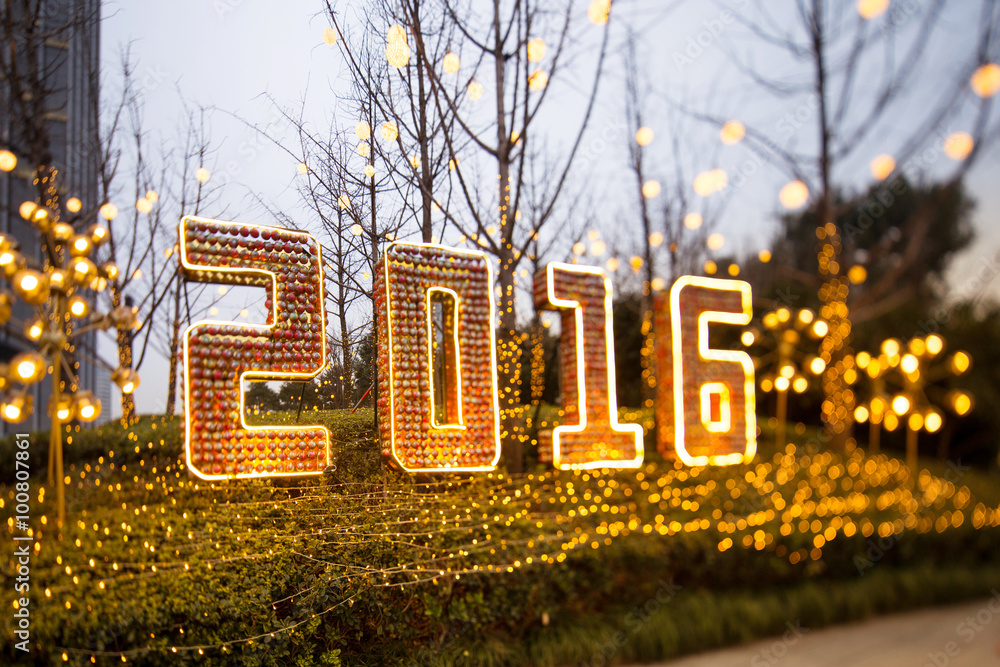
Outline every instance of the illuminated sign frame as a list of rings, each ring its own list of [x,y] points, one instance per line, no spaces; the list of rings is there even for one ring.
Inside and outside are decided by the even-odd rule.
[[[638,424],[622,424],[618,422],[618,416],[613,321],[613,289],[607,273],[601,268],[589,266],[552,262],[545,267],[546,295],[548,303],[556,308],[573,312],[575,332],[575,356],[579,423],[574,425],[561,425],[554,428],[552,434],[552,462],[555,467],[562,470],[607,468],[635,468],[641,466],[644,460],[643,427]],[[611,431],[622,434],[633,433],[636,456],[631,459],[606,459],[576,463],[564,462],[560,440],[563,433],[579,433],[585,431],[588,425],[583,310],[583,306],[579,301],[557,297],[555,293],[555,278],[554,273],[557,269],[570,273],[596,275],[602,279],[604,287],[604,297],[602,306],[604,311],[604,334],[607,368],[608,412]]]
[[[386,249],[381,259],[380,272],[384,283],[384,321],[378,323],[379,335],[386,334],[387,344],[378,348],[379,359],[385,359],[385,369],[380,369],[380,386],[388,390],[389,413],[383,421],[383,428],[388,430],[391,457],[405,472],[414,473],[482,472],[495,470],[501,455],[500,432],[501,427],[498,388],[499,384],[496,360],[496,341],[494,325],[496,308],[493,292],[493,268],[486,254],[479,251],[458,249],[436,244],[393,242]],[[422,466],[414,467],[406,465],[397,446],[397,437],[401,429],[397,429],[397,399],[395,389],[395,354],[392,299],[390,297],[393,284],[401,281],[393,279],[389,258],[393,250],[402,248],[435,250],[450,256],[458,255],[481,260],[486,268],[488,314],[489,355],[491,384],[492,432],[495,453],[488,465],[429,467]],[[435,425],[433,391],[429,392],[428,403],[432,411],[428,418],[431,430],[448,431],[467,430],[464,407],[464,377],[461,361],[462,357],[458,332],[463,300],[453,289],[439,285],[430,285],[423,296],[423,302],[428,306],[433,292],[450,293],[455,302],[455,325],[453,329],[457,382],[459,424]],[[427,319],[425,334],[428,338],[428,353],[424,356],[429,374],[432,365],[430,309],[425,312]]]
[[[756,428],[755,372],[752,358],[743,350],[722,350],[709,348],[709,323],[720,323],[744,326],[750,323],[752,316],[751,286],[743,281],[729,280],[691,276],[682,276],[673,285],[670,292],[670,311],[673,373],[674,441],[675,449],[680,459],[688,466],[715,465],[720,466],[751,462],[756,452]],[[685,444],[683,340],[680,299],[681,291],[688,286],[699,287],[713,290],[740,291],[742,312],[706,311],[699,313],[697,325],[697,343],[699,356],[706,361],[738,362],[744,370],[744,407],[746,427],[746,445],[744,453],[691,456]],[[705,386],[718,383],[706,382],[698,389],[702,398],[700,411],[703,423],[710,432],[717,432],[705,420]],[[730,412],[728,416],[732,419],[730,402]]]
[[[201,282],[220,282],[224,284],[240,284],[238,280],[209,280],[218,277],[244,277],[250,285],[266,283],[270,286],[270,324],[245,323],[237,326],[263,333],[277,329],[281,314],[278,309],[278,275],[273,271],[260,268],[230,268],[199,264],[189,260],[185,232],[186,223],[214,225],[255,229],[261,233],[265,230],[302,238],[301,243],[315,248],[318,312],[321,362],[315,372],[271,372],[256,370],[241,371],[238,378],[239,426],[250,433],[271,431],[286,432],[320,430],[323,443],[323,459],[316,470],[303,471],[257,472],[226,474],[206,474],[192,464],[192,407],[190,367],[191,352],[190,345],[192,331],[200,327],[217,326],[231,327],[236,325],[231,321],[204,320],[193,323],[185,330],[183,339],[185,408],[185,459],[187,467],[198,477],[208,481],[242,478],[306,476],[321,474],[330,463],[330,432],[321,424],[288,426],[248,425],[245,420],[245,398],[244,381],[251,379],[271,380],[294,379],[306,380],[314,378],[322,372],[327,357],[323,267],[320,244],[309,234],[284,228],[230,221],[224,221],[185,215],[178,226],[180,261],[186,274]]]

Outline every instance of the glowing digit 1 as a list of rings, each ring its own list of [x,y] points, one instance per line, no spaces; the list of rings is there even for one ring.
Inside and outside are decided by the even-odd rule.
[[[267,325],[201,321],[190,325],[184,336],[186,455],[188,467],[202,479],[320,474],[329,463],[329,434],[323,426],[248,426],[244,420],[244,380],[303,380],[317,376],[326,360],[322,263],[318,243],[309,234],[278,228],[185,217],[179,229],[182,268],[188,280],[265,287],[269,292]]]
[[[612,310],[613,291],[608,276],[600,268],[557,263],[551,263],[534,278],[534,297],[536,308],[561,310],[561,374],[566,422],[552,431],[552,463],[559,469],[585,468],[627,468],[640,466],[644,456],[642,427],[637,424],[618,424]]]
[[[377,311],[380,427],[383,442],[389,445],[382,453],[408,472],[465,471],[494,470],[500,455],[500,429],[493,320],[492,274],[489,261],[483,253],[460,250],[437,245],[393,243],[386,249],[376,277],[375,296]],[[440,307],[441,344],[436,344],[435,310]],[[435,349],[443,355],[443,372],[435,372]]]
[[[751,287],[747,282],[683,276],[673,286],[670,293],[669,314],[670,352],[660,349],[659,407],[661,451],[672,442],[680,459],[688,465],[728,465],[751,461],[756,451],[755,386],[753,361],[745,351],[713,349],[709,345],[709,323],[747,325],[752,317]],[[669,414],[673,421],[672,433],[664,417]]]

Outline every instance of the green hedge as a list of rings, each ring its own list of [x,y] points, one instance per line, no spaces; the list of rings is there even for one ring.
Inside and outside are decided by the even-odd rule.
[[[654,659],[767,634],[800,617],[810,627],[873,613],[986,593],[1000,582],[994,556],[1000,544],[994,512],[1000,503],[995,477],[978,471],[940,469],[915,481],[891,459],[790,447],[748,465],[721,469],[688,469],[653,458],[639,471],[545,472],[511,478],[504,474],[414,479],[380,469],[371,413],[307,415],[331,425],[338,467],[316,478],[208,483],[192,479],[182,466],[180,432],[171,420],[142,422],[130,433],[107,432],[104,448],[80,436],[67,451],[69,523],[56,540],[52,490],[38,494],[45,467],[33,462],[32,521],[40,547],[32,563],[32,662],[50,664],[109,664],[224,664],[307,665],[459,664],[550,665],[588,660],[614,642],[614,660]],[[1,661],[16,659],[10,614],[3,615]],[[795,506],[809,524],[783,533],[782,515]],[[13,589],[14,560],[7,559],[1,585]],[[901,527],[881,539],[864,534],[895,522]],[[629,614],[666,595],[635,624]],[[7,485],[0,494],[10,515],[14,489]],[[839,525],[826,541],[818,536]],[[295,421],[295,414],[268,417]]]

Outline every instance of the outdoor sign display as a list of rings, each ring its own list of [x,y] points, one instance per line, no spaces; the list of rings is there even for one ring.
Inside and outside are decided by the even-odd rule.
[[[266,324],[197,321],[187,330],[184,340],[187,466],[203,479],[320,474],[330,463],[329,432],[322,426],[248,426],[244,420],[244,380],[307,380],[320,374],[326,358],[321,246],[308,234],[279,228],[185,217],[180,226],[181,263],[188,280],[257,286],[269,289]],[[380,261],[374,288],[377,314],[380,430],[386,454],[406,472],[469,472],[494,470],[500,458],[501,420],[498,397],[493,278],[490,262],[483,253],[430,244],[391,243]],[[747,325],[752,317],[750,286],[743,281],[684,277],[675,282],[667,305],[657,299],[658,445],[662,453],[671,450],[687,465],[726,465],[752,461],[756,448],[754,366],[746,352],[713,349],[709,343],[709,324]],[[562,323],[560,343],[564,417],[560,425],[539,435],[541,456],[559,469],[639,467],[644,458],[642,426],[618,423],[612,314],[613,286],[602,268],[552,262],[534,277],[535,308],[559,311]]]

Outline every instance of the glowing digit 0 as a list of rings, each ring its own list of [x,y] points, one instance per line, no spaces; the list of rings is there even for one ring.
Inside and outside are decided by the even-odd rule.
[[[202,479],[320,474],[329,463],[329,436],[324,426],[248,426],[244,420],[244,380],[303,380],[317,376],[326,359],[322,262],[318,242],[308,234],[279,228],[185,217],[179,227],[182,269],[188,280],[265,287],[268,291],[268,324],[239,324],[231,322],[194,322],[184,335],[186,446],[187,466]]]
[[[669,298],[669,312],[661,297],[655,304],[657,320],[658,395],[657,399],[658,431],[658,447],[665,456],[673,447],[681,460],[688,465],[726,465],[751,461],[756,451],[756,429],[753,361],[745,351],[713,349],[709,344],[709,323],[747,325],[752,317],[751,287],[747,282],[683,276],[673,285]],[[671,345],[664,345],[667,331]]]
[[[491,267],[485,254],[435,245],[394,243],[387,247],[376,278],[375,297],[377,310],[380,426],[383,441],[389,445],[382,453],[410,472],[493,470],[500,456],[500,432],[493,320],[494,316]]]
[[[617,414],[612,306],[613,293],[609,277],[600,268],[557,263],[551,263],[534,278],[534,297],[536,308],[561,310],[561,372],[566,423],[555,428],[551,435],[551,459],[554,466],[561,469],[584,468],[627,468],[640,466],[644,456],[642,427],[637,424],[619,424]],[[540,447],[547,450],[547,436],[541,436]]]

